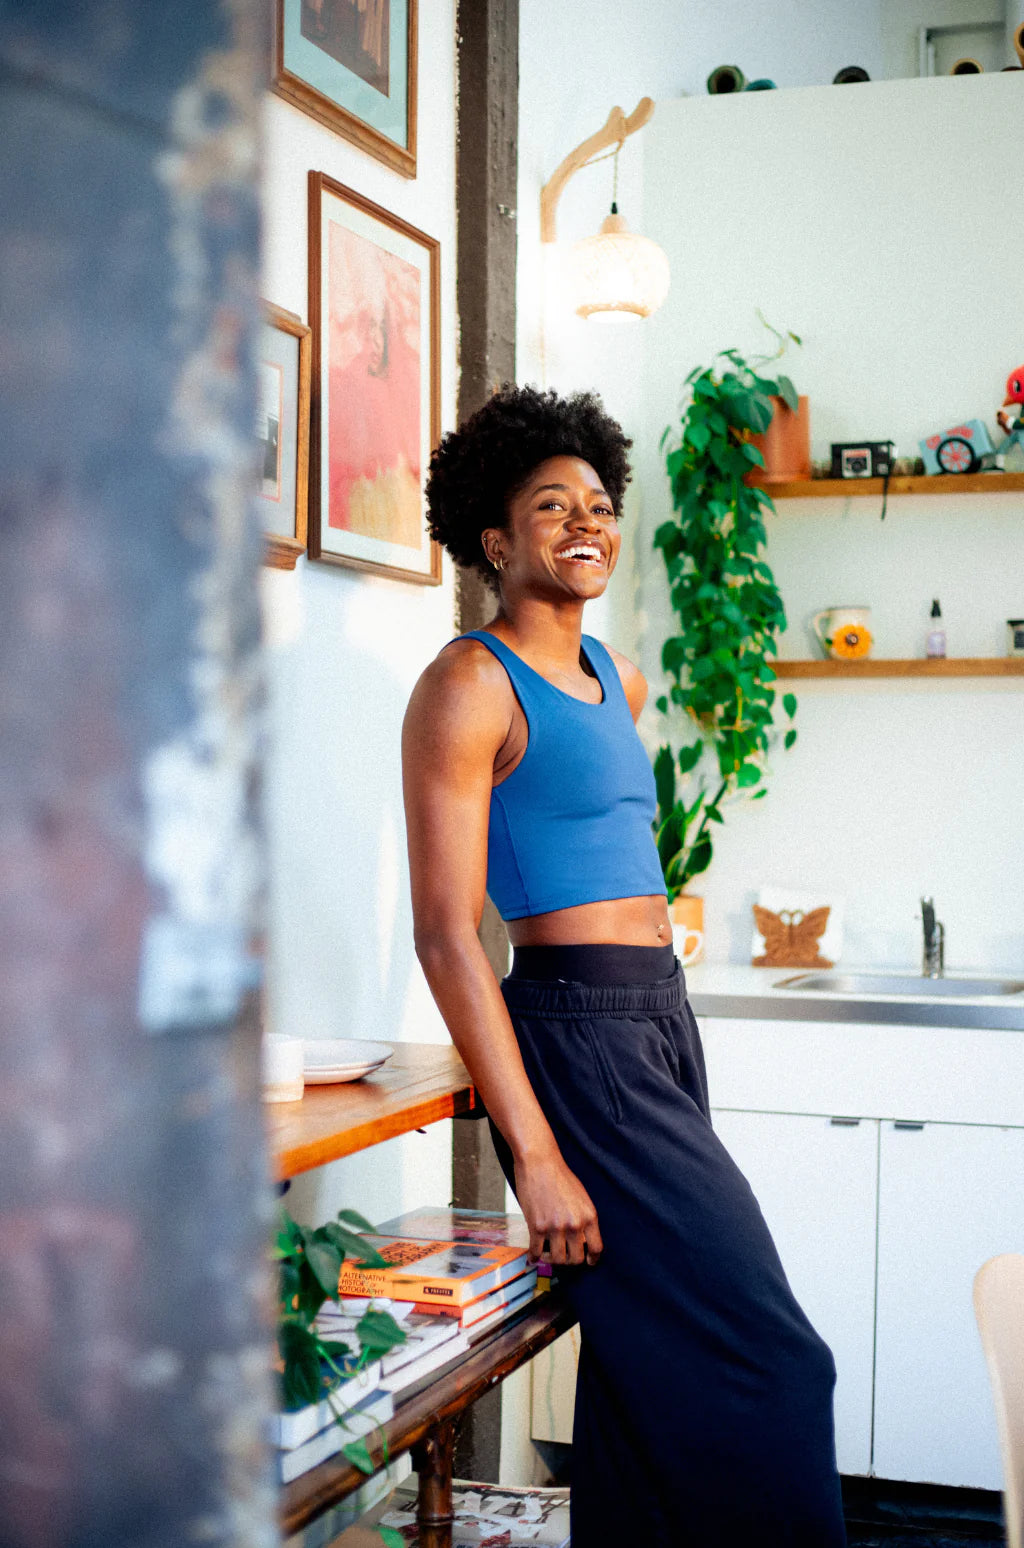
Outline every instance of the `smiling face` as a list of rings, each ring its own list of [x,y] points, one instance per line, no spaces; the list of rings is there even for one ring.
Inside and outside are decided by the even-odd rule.
[[[487,529],[482,535],[485,551],[498,570],[503,596],[526,589],[557,597],[585,600],[602,595],[618,557],[621,540],[612,502],[593,467],[578,457],[554,456],[538,465],[508,503],[508,527]]]

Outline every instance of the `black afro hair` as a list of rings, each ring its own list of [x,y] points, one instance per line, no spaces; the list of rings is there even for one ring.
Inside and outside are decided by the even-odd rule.
[[[444,435],[433,455],[426,488],[429,532],[460,565],[475,568],[494,586],[496,577],[480,543],[483,530],[508,525],[508,500],[522,487],[534,469],[549,458],[562,455],[579,457],[595,469],[619,516],[623,493],[631,475],[627,452],[632,443],[605,410],[597,394],[582,391],[565,397],[533,387],[505,384],[457,430]]]

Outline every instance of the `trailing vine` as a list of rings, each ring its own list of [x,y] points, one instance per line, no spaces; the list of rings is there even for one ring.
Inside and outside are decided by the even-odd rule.
[[[658,802],[656,837],[670,900],[712,863],[714,825],[723,823],[722,803],[740,791],[755,799],[763,797],[767,755],[775,739],[776,675],[772,663],[786,619],[782,600],[763,555],[766,538],[764,514],[775,507],[765,490],[746,480],[753,469],[764,465],[762,454],[749,438],[769,428],[777,395],[795,410],[798,396],[788,376],[760,374],[765,356],[749,362],[732,349],[721,352],[710,367],[696,367],[686,379],[687,394],[678,431],[668,426],[661,441],[672,492],[674,516],[657,529],[653,545],[663,553],[678,630],[663,642],[661,660],[672,687],[656,702],[663,713],[681,710],[693,739],[676,752],[669,743],[660,747],[654,763]],[[707,754],[714,759],[714,772],[689,803],[677,794],[677,771],[685,783]],[[796,712],[796,696],[786,693],[781,704],[790,722]],[[798,735],[791,725],[783,737],[790,748]]]

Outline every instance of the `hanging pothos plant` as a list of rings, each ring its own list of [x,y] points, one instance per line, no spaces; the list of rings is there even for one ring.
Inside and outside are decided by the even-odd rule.
[[[346,1257],[356,1257],[361,1267],[385,1267],[386,1261],[360,1233],[373,1231],[373,1226],[354,1210],[342,1210],[336,1220],[315,1228],[302,1226],[283,1209],[271,1254],[279,1266],[279,1305],[277,1331],[280,1372],[280,1398],[284,1410],[293,1410],[326,1400],[343,1430],[346,1424],[346,1407],[334,1399],[345,1382],[360,1369],[406,1339],[406,1333],[388,1312],[370,1305],[355,1327],[357,1348],[320,1335],[315,1318],[325,1300],[337,1297],[341,1266]],[[376,1469],[366,1438],[358,1437],[341,1447],[344,1455],[357,1469],[370,1476]],[[377,1528],[384,1548],[402,1548],[402,1535],[389,1528]]]
[[[707,870],[713,855],[713,825],[723,823],[722,804],[737,791],[762,798],[767,754],[775,738],[776,674],[771,663],[786,622],[783,603],[763,554],[766,537],[763,512],[775,509],[765,490],[744,480],[752,468],[763,466],[762,454],[749,438],[766,430],[774,414],[773,395],[797,409],[797,394],[788,376],[762,374],[759,368],[782,353],[787,341],[777,334],[781,346],[775,355],[747,361],[734,349],[723,351],[709,367],[696,367],[686,379],[687,394],[677,434],[668,426],[662,439],[675,514],[656,531],[654,543],[666,563],[671,602],[679,628],[663,642],[662,665],[673,685],[656,703],[663,713],[681,710],[692,738],[676,752],[669,743],[660,748],[654,762],[658,804],[656,837],[669,897],[672,901],[691,879]],[[687,802],[684,786],[707,752],[718,767]],[[796,696],[786,693],[781,704],[790,722],[796,711]],[[783,738],[787,749],[797,739],[792,725]],[[677,773],[683,776],[684,794],[677,793]]]

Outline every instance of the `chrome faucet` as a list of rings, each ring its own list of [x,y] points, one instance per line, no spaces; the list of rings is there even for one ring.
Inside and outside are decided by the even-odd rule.
[[[944,973],[944,925],[936,920],[933,899],[929,898],[921,898],[921,905],[923,928],[923,950],[922,975],[929,978],[941,978]]]

